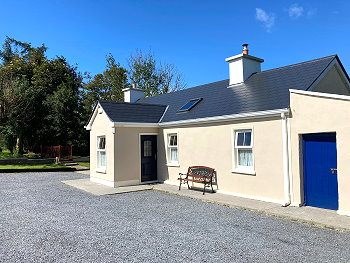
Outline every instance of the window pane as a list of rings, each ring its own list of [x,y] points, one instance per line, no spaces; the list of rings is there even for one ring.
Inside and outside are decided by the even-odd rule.
[[[179,112],[187,111],[191,110],[194,106],[202,100],[200,97],[199,99],[195,99],[191,100],[181,107],[178,111]]]
[[[253,166],[252,150],[248,149],[239,149],[238,152],[238,165],[241,166],[245,166],[249,167]]]
[[[195,100],[193,101],[191,101],[182,106],[179,110],[180,111],[187,110],[193,106],[193,105],[197,103],[197,101]]]
[[[148,140],[146,141],[144,141],[144,157],[151,157],[152,155],[152,141]]]
[[[177,135],[170,135],[169,138],[169,146],[177,146]]]
[[[103,151],[99,152],[98,153],[98,167],[106,167],[106,153]]]
[[[243,133],[245,134],[244,142],[244,146],[251,146],[251,132],[247,132]]]
[[[174,146],[177,146],[177,135],[174,135]]]
[[[236,133],[237,135],[237,146],[243,146],[244,144],[244,133],[242,132],[238,132]]]
[[[173,162],[177,162],[178,160],[178,150],[175,148],[171,148],[170,151],[170,160]]]
[[[105,149],[105,137],[98,137],[98,149],[103,149],[101,150]]]

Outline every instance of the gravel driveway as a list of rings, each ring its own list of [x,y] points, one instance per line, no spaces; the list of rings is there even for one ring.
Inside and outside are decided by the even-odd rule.
[[[59,181],[86,177],[73,173],[29,173],[25,174],[0,174],[0,262],[350,262],[350,234],[317,228],[276,218],[207,203],[196,200],[150,191],[104,196],[94,196],[65,185]]]

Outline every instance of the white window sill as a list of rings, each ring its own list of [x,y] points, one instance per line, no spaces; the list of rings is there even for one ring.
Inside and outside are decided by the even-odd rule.
[[[254,170],[250,169],[234,168],[236,169],[231,169],[231,173],[245,174],[250,175],[256,175],[256,172]]]
[[[102,173],[106,174],[106,168],[97,168],[94,170],[98,173]]]
[[[166,166],[171,167],[179,167],[181,166],[177,163],[167,163]]]

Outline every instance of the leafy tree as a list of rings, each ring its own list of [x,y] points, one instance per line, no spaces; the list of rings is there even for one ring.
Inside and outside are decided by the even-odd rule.
[[[36,132],[31,135],[36,147],[43,144],[54,145],[72,144],[76,138],[78,133],[83,132],[83,122],[80,118],[81,113],[80,108],[80,104],[79,91],[82,86],[82,78],[81,74],[77,72],[77,68],[69,65],[64,57],[57,57],[56,59],[50,60],[35,69],[35,73],[33,77],[33,86],[35,86],[40,103],[36,104],[36,120],[34,125],[38,124],[35,130]]]
[[[106,69],[103,73],[95,75],[93,78],[88,77],[89,81],[84,86],[83,99],[86,112],[86,118],[88,118],[93,106],[98,100],[119,101],[123,101],[124,97],[122,89],[130,87],[130,83],[135,83],[137,87],[145,90],[145,95],[148,96],[167,93],[184,88],[185,84],[181,74],[179,74],[173,64],[169,64],[157,62],[152,53],[144,53],[140,50],[136,50],[135,54],[131,54],[128,60],[129,70],[123,68],[120,64],[115,61],[114,57],[110,53],[107,57],[106,62]]]
[[[23,153],[24,139],[31,129],[31,122],[33,121],[35,114],[33,106],[35,102],[33,88],[26,79],[6,80],[2,79],[1,84],[1,103],[2,108],[1,119],[2,126],[1,127],[1,131],[7,142],[7,147],[12,153],[16,145],[18,153]]]
[[[37,48],[33,48],[28,44],[9,38],[7,38],[0,53],[0,57],[3,62],[0,67],[0,118],[2,125],[1,131],[6,140],[8,148],[13,151],[16,145],[19,153],[23,153],[24,137],[29,129],[31,120],[33,119],[34,114],[33,109],[34,99],[33,94],[34,89],[31,85],[31,79],[33,75],[33,69],[44,61],[43,53],[47,50],[44,46]]]
[[[67,63],[66,59],[62,57],[58,57],[54,59],[48,59],[45,54],[47,48],[43,45],[39,47],[32,47],[30,43],[21,42],[11,38],[7,38],[0,53],[0,58],[2,62],[0,66],[0,116],[1,126],[0,132],[5,139],[8,147],[11,151],[16,150],[22,154],[24,150],[37,151],[40,149],[40,145],[61,144],[73,143],[76,138],[76,134],[80,132],[84,132],[82,121],[80,117],[80,103],[79,90],[82,84],[82,78],[76,67],[73,67]]]
[[[4,42],[2,51],[0,51],[0,58],[3,62],[3,65],[6,66],[12,64],[16,59],[20,59],[26,62],[30,62],[40,64],[45,58],[44,54],[48,49],[43,45],[39,47],[34,48],[28,43],[23,42],[7,37]]]
[[[186,86],[183,79],[181,74],[178,73],[174,65],[160,62],[158,63],[151,52],[147,53],[144,53],[140,50],[136,50],[135,54],[131,54],[128,60],[129,70],[129,77],[131,82],[135,83],[138,88],[145,90],[146,96],[149,96],[167,93],[182,89]]]
[[[89,115],[93,107],[96,101],[100,100],[117,101],[123,101],[123,97],[124,97],[122,89],[126,88],[129,86],[127,78],[127,70],[119,65],[121,64],[116,62],[113,56],[109,54],[106,59],[106,70],[101,74],[96,74],[93,78],[89,77],[91,79],[88,83],[84,85],[84,90],[83,94],[84,100],[84,106]]]

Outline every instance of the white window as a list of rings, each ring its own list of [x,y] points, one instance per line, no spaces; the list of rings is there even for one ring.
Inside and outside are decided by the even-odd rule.
[[[97,139],[97,168],[100,170],[104,170],[105,172],[106,166],[106,141],[105,136],[98,136]]]
[[[168,152],[168,163],[171,164],[177,164],[178,162],[178,143],[177,134],[168,134],[168,140],[167,144]]]
[[[254,161],[253,158],[252,136],[252,130],[238,130],[240,131],[235,131],[235,156],[236,168],[239,169],[244,169],[253,170]]]

